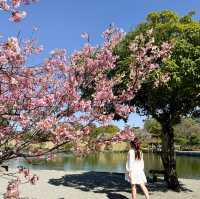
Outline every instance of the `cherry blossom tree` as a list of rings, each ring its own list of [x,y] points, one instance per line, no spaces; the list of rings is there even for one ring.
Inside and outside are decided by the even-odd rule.
[[[166,42],[159,46],[156,45],[150,31],[148,32],[149,40],[142,48],[140,44],[144,41],[142,34],[134,40],[130,46],[132,53],[132,57],[130,75],[130,80],[128,86],[120,89],[120,93],[115,93],[115,87],[119,85],[125,74],[118,74],[113,78],[109,77],[109,72],[115,70],[117,57],[112,51],[116,46],[125,36],[124,32],[112,25],[111,24],[103,34],[104,41],[102,45],[96,46],[92,46],[89,42],[89,36],[86,32],[81,35],[86,41],[83,47],[71,55],[68,55],[64,49],[55,49],[51,53],[42,63],[36,66],[31,66],[27,65],[29,57],[33,54],[40,54],[43,48],[33,39],[20,42],[18,37],[12,37],[0,42],[0,151],[0,163],[20,157],[27,159],[33,157],[48,156],[50,159],[56,151],[67,143],[71,143],[73,151],[78,155],[87,153],[98,150],[99,145],[133,139],[134,135],[131,129],[127,126],[120,132],[108,139],[100,138],[91,141],[92,127],[94,123],[100,125],[107,125],[111,121],[117,117],[127,118],[129,114],[135,110],[127,103],[130,97],[132,98],[140,87],[141,80],[145,79],[151,71],[160,66],[156,62],[158,58],[161,61],[170,56],[171,44]],[[10,21],[17,22],[21,21],[26,16],[25,11],[19,11],[20,5],[27,4],[35,1],[16,0],[12,1],[0,0],[0,8],[4,11],[11,13]],[[51,146],[46,149],[36,149],[35,144],[41,143],[40,139],[45,137],[47,142],[51,142]],[[8,193],[12,187],[17,190],[19,180],[10,183],[8,187]],[[33,182],[37,177],[33,176]]]
[[[106,70],[114,67],[114,63],[116,59],[112,54],[111,47],[117,40],[116,35],[112,42],[107,42],[101,47],[93,47],[87,44],[82,49],[71,56],[67,56],[65,50],[59,49],[52,51],[50,57],[38,66],[26,66],[28,57],[33,54],[37,54],[41,52],[42,46],[37,46],[34,40],[30,40],[20,43],[16,37],[9,38],[5,41],[2,41],[0,47],[0,57],[1,63],[0,74],[1,78],[0,91],[0,104],[1,126],[0,133],[1,139],[0,144],[1,150],[0,161],[3,162],[13,158],[22,157],[26,158],[48,154],[58,148],[69,142],[73,142],[75,151],[80,150],[77,144],[82,142],[85,145],[90,132],[90,124],[96,122],[104,124],[112,119],[112,114],[102,115],[102,108],[107,101],[115,100],[111,91],[109,94],[110,84],[114,83],[107,80],[104,74]],[[92,99],[83,99],[82,94],[81,87],[87,84],[89,89],[89,83],[83,78],[85,71],[94,72],[90,78],[96,77],[95,84],[99,86]],[[53,145],[50,149],[41,151],[36,150],[33,146],[36,142],[36,138],[41,136],[48,136],[49,140]],[[77,130],[76,126],[79,124],[83,126]],[[90,58],[95,53],[97,57]],[[80,64],[81,60],[84,64]]]
[[[74,151],[78,152],[82,149],[84,153],[89,152],[91,149],[87,142],[90,135],[90,125],[95,122],[101,125],[107,125],[117,114],[122,117],[126,118],[133,110],[125,103],[129,96],[134,94],[138,89],[141,77],[144,78],[147,73],[152,70],[152,63],[144,69],[134,78],[128,89],[122,91],[121,95],[115,95],[112,88],[120,82],[121,75],[113,79],[109,79],[107,72],[115,67],[117,57],[112,54],[112,49],[118,41],[122,38],[123,34],[115,28],[111,27],[103,34],[106,35],[104,45],[95,47],[86,43],[81,50],[76,52],[72,56],[67,56],[65,50],[59,49],[54,50],[49,57],[41,65],[34,67],[26,66],[26,61],[29,55],[33,53],[40,53],[41,47],[36,46],[34,41],[26,41],[21,47],[16,37],[10,38],[1,44],[1,90],[0,101],[1,107],[0,111],[1,115],[1,152],[0,160],[3,161],[19,157],[25,158],[44,155],[52,152],[67,143],[73,143]],[[36,138],[41,136],[48,136],[48,141],[53,143],[52,148],[41,151],[36,150],[32,145],[36,142]],[[97,140],[92,145],[92,149],[96,143],[104,142],[109,143],[113,141],[119,141],[123,139],[133,138],[132,133],[127,126],[123,131],[110,140]],[[143,56],[140,61],[145,63],[146,56]],[[114,113],[108,110],[114,108]],[[81,129],[76,127],[81,124]],[[90,93],[87,97],[86,92]],[[139,71],[135,70],[136,74]],[[131,74],[133,77],[134,71]]]
[[[42,51],[42,47],[37,45],[36,40],[27,40],[20,43],[18,38],[12,36],[6,40],[1,42],[0,47],[0,135],[0,145],[1,150],[0,159],[1,163],[5,161],[19,157],[27,158],[47,155],[51,156],[53,152],[68,143],[72,143],[73,151],[79,154],[83,153],[86,154],[93,150],[97,150],[95,146],[103,143],[109,144],[114,141],[119,141],[134,138],[133,132],[127,127],[112,138],[108,140],[100,139],[90,142],[91,125],[96,122],[99,125],[105,125],[114,119],[117,115],[126,119],[129,113],[134,111],[126,102],[130,97],[132,98],[140,86],[141,79],[144,79],[153,70],[160,66],[155,64],[156,59],[164,59],[170,55],[170,44],[166,43],[160,46],[156,46],[150,32],[149,33],[149,42],[142,48],[139,47],[143,39],[142,35],[133,41],[130,48],[133,53],[130,76],[131,80],[128,87],[121,89],[121,94],[116,94],[114,89],[122,79],[124,74],[120,74],[111,79],[108,74],[110,70],[114,70],[116,65],[117,56],[113,54],[113,50],[118,43],[124,38],[125,33],[111,24],[103,34],[104,41],[102,45],[96,46],[92,46],[89,42],[89,35],[83,32],[82,37],[87,41],[82,49],[69,56],[64,49],[55,49],[43,63],[36,66],[27,66],[27,59],[33,54],[37,54]],[[12,12],[22,4],[29,3],[26,1],[11,1],[11,6],[5,1],[1,1],[1,6],[3,10]],[[38,141],[40,137],[46,137],[48,141],[52,143],[52,147],[38,151],[34,146]],[[15,22],[20,21],[12,19]]]

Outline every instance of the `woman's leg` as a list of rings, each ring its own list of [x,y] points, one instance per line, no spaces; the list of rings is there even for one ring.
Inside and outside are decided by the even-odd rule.
[[[132,199],[136,199],[136,185],[131,185],[132,197]]]
[[[143,182],[141,185],[140,183],[140,186],[142,190],[145,195],[146,199],[149,199],[149,194],[148,190]]]

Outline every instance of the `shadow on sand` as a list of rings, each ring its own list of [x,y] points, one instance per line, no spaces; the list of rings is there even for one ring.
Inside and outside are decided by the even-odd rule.
[[[92,172],[87,172],[80,174],[72,174],[66,175],[61,178],[57,179],[50,179],[48,183],[57,186],[63,185],[64,186],[71,187],[84,191],[91,191],[95,193],[105,193],[109,199],[128,199],[127,197],[119,193],[121,192],[125,192],[130,193],[130,184],[124,180],[124,174],[120,173],[99,172],[95,172],[91,171]],[[165,182],[161,181],[154,183],[149,182],[148,184],[148,188],[150,192],[154,192],[158,191],[167,192],[168,190]],[[192,192],[192,190],[187,189],[183,184],[182,187],[182,191],[188,192]],[[139,188],[137,192],[141,194],[141,190]]]

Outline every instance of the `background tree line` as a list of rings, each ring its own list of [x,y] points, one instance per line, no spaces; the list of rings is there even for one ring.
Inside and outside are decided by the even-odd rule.
[[[175,144],[175,145],[179,145],[181,150],[199,150],[200,148],[200,124],[198,120],[190,117],[188,118],[182,118],[180,123],[174,126]],[[155,119],[151,118],[150,118],[146,120],[145,121],[144,126],[144,130],[145,130],[152,135],[151,136],[150,139],[157,138],[157,142],[159,143],[161,142],[160,138],[161,132],[162,131],[161,126]]]

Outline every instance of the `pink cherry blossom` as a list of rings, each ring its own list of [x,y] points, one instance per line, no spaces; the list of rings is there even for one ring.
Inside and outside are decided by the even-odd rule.
[[[81,35],[82,38],[87,42],[89,42],[89,34],[87,32],[83,32]]]
[[[22,2],[22,0],[12,0],[12,6],[16,8],[17,7],[19,7]]]
[[[0,0],[0,9],[5,11],[9,11],[10,7],[7,3],[7,1],[5,0]]]
[[[17,22],[19,22],[26,17],[27,13],[24,11],[13,11],[11,17],[10,16],[10,21]]]

